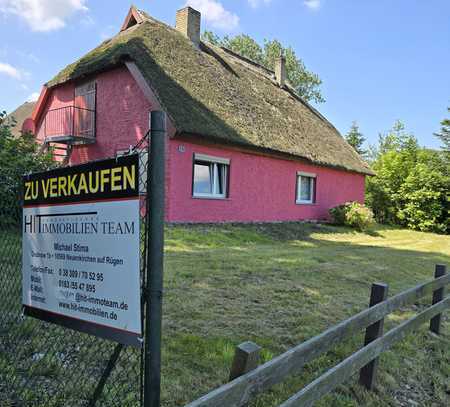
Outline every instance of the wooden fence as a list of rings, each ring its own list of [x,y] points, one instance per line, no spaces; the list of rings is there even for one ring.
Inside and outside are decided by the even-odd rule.
[[[430,330],[436,334],[440,334],[442,313],[450,307],[450,296],[445,297],[445,288],[450,282],[450,274],[446,274],[446,265],[436,265],[435,279],[387,299],[388,285],[379,283],[373,284],[369,308],[330,328],[319,335],[293,348],[262,365],[258,366],[260,348],[255,343],[247,342],[237,347],[230,374],[230,382],[218,388],[189,404],[185,407],[237,407],[244,406],[253,398],[292,375],[300,373],[304,366],[360,330],[366,329],[364,347],[342,361],[288,399],[279,407],[309,406],[344,382],[359,371],[360,375],[360,383],[368,389],[372,389],[375,378],[379,355],[425,322],[430,320]],[[432,305],[410,319],[402,323],[383,335],[384,317],[400,308],[411,304],[428,295],[432,295]]]

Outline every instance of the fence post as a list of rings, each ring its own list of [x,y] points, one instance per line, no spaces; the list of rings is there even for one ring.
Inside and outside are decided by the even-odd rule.
[[[378,358],[376,358],[360,369],[360,378],[359,380],[360,384],[370,391],[374,386],[378,362]],[[387,299],[388,291],[388,285],[383,283],[374,283],[372,286],[369,306],[371,307]],[[366,328],[364,347],[383,335],[384,319],[383,318]]]
[[[440,334],[441,328],[441,324],[442,314],[438,314],[430,320],[430,330],[436,334]],[[432,303],[433,305],[443,300],[444,296],[445,287],[441,287],[433,292]],[[435,266],[435,278],[443,277],[446,273],[446,265],[439,264]]]
[[[151,133],[149,159],[148,164],[151,168],[147,182],[147,195],[149,212],[145,215],[149,217],[149,232],[147,252],[147,284],[146,288],[147,298],[145,313],[145,333],[144,354],[145,360],[144,383],[144,407],[160,407],[161,369],[161,340],[162,318],[163,272],[164,228],[165,180],[165,132],[166,126],[165,113],[160,111],[152,111],[151,116]]]
[[[254,343],[249,341],[242,343],[236,347],[234,357],[231,368],[229,380],[231,381],[240,376],[250,371],[255,369],[259,363],[260,353],[261,347]]]

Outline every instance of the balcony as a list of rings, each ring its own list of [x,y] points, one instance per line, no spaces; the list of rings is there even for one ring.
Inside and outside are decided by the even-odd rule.
[[[42,140],[45,144],[54,143],[72,145],[79,145],[95,143],[95,139],[96,115],[95,110],[73,106],[68,106],[60,108],[54,109],[48,111],[45,116],[38,133],[38,138]]]

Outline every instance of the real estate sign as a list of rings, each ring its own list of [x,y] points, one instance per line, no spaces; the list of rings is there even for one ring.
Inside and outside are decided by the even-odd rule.
[[[106,160],[29,175],[23,178],[24,197],[23,214],[23,304],[25,314],[74,329],[106,338],[128,345],[141,346],[141,315],[139,254],[140,250],[139,195],[139,160],[136,154],[115,159]]]

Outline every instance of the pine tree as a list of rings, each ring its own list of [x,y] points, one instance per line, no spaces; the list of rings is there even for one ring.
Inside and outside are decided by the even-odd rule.
[[[442,128],[440,133],[435,133],[435,136],[439,138],[442,141],[443,145],[443,149],[450,152],[450,119],[444,119],[441,123]],[[448,112],[450,112],[450,108],[448,108]]]
[[[366,155],[367,151],[362,148],[363,145],[366,139],[365,138],[361,132],[359,131],[359,127],[356,121],[354,121],[351,126],[351,127],[349,131],[345,136],[346,141],[362,156]]]

